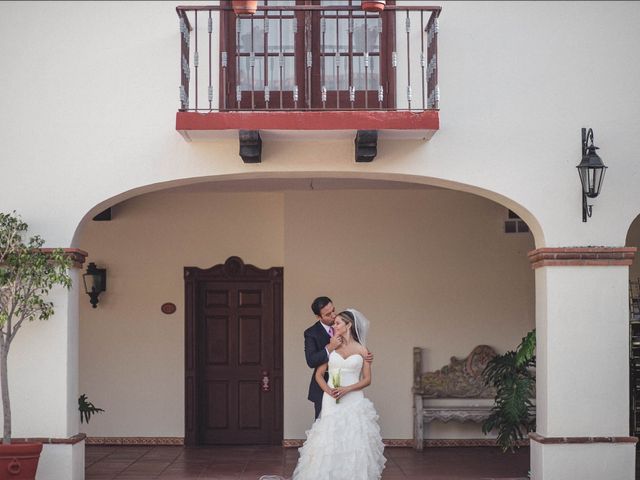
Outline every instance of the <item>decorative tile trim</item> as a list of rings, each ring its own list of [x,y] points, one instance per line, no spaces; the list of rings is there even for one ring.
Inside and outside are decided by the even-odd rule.
[[[85,433],[80,433],[73,436],[66,438],[35,437],[25,438],[13,438],[12,441],[14,443],[32,443],[55,444],[60,444],[73,445],[81,442],[87,438]]]
[[[122,445],[135,446],[139,445],[160,446],[184,446],[184,437],[87,437],[86,444],[89,445]]]
[[[304,440],[300,439],[284,439],[282,442],[282,446],[285,448],[298,448],[302,446],[304,442]]]
[[[577,444],[600,443],[630,443],[635,444],[639,441],[637,437],[546,437],[534,432],[527,434],[532,441],[543,444]]]
[[[484,438],[482,439],[424,439],[424,447],[497,447],[496,439],[490,439]],[[529,446],[529,440],[524,439],[516,442],[519,447]]]
[[[466,447],[493,446],[497,446],[495,439],[428,439],[424,440],[424,447]],[[406,448],[414,448],[414,439],[383,439],[384,447],[391,448],[399,447]],[[283,447],[288,448],[298,448],[302,446],[305,440],[300,439],[285,439],[282,443]],[[530,441],[526,439],[517,442],[519,446],[528,446]]]
[[[383,444],[384,442],[385,447],[389,448],[402,447],[413,447],[414,443],[413,439],[383,439]]]
[[[64,248],[62,249],[65,253],[72,261],[72,267],[82,269],[84,262],[88,256],[87,252],[83,250],[75,248]],[[40,250],[45,253],[49,253],[53,252],[54,248],[41,248]]]
[[[542,248],[534,250],[528,253],[529,260],[533,269],[550,266],[627,266],[631,265],[634,259],[637,249],[636,247],[560,247],[556,248]]]

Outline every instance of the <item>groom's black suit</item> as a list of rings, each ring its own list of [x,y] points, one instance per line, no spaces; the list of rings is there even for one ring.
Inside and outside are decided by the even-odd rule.
[[[322,404],[323,391],[315,380],[315,373],[318,366],[328,362],[328,355],[325,348],[330,341],[330,337],[323,325],[318,321],[304,332],[305,350],[306,361],[309,367],[314,369],[309,387],[308,398],[310,401],[314,402],[316,419],[319,416]],[[328,373],[325,373],[325,380],[328,380]]]

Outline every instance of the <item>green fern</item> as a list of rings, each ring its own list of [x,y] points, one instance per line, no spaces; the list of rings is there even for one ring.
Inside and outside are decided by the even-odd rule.
[[[104,410],[100,408],[95,407],[92,403],[87,400],[87,394],[82,394],[78,400],[80,416],[81,423],[85,422],[88,424],[91,416],[97,413],[104,412]]]
[[[518,441],[526,438],[527,433],[535,429],[535,408],[532,402],[535,390],[535,376],[532,370],[536,363],[535,351],[536,345],[535,328],[525,336],[515,351],[509,351],[492,359],[483,372],[484,382],[496,388],[495,404],[489,417],[483,422],[482,430],[485,435],[493,430],[497,431],[497,443],[505,453],[508,450],[514,451],[518,446]]]

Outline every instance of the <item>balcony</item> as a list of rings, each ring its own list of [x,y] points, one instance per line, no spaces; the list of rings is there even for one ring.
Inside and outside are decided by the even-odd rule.
[[[356,136],[356,161],[370,161],[375,157],[378,138],[412,138],[428,140],[439,129],[437,66],[438,18],[441,8],[432,6],[397,6],[390,1],[382,13],[365,12],[357,0],[322,0],[318,1],[264,0],[254,15],[235,15],[229,1],[217,6],[180,6],[176,8],[179,19],[181,46],[180,71],[180,106],[176,120],[176,128],[188,141],[213,139],[232,135],[240,137],[241,155],[245,162],[260,162],[261,139],[298,137],[315,138]]]

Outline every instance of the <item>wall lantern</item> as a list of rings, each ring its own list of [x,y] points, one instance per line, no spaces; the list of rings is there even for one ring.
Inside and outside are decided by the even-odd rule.
[[[582,159],[580,163],[577,167],[582,186],[582,216],[583,222],[586,222],[588,217],[592,217],[592,205],[587,205],[587,197],[591,198],[595,198],[599,195],[607,167],[604,164],[602,160],[596,153],[597,148],[593,143],[593,129],[582,128]],[[590,141],[589,145],[586,144]]]
[[[90,302],[93,308],[97,307],[99,294],[106,291],[106,269],[98,268],[96,267],[95,263],[92,262],[88,265],[86,273],[83,274],[83,278],[85,291],[90,297]]]

